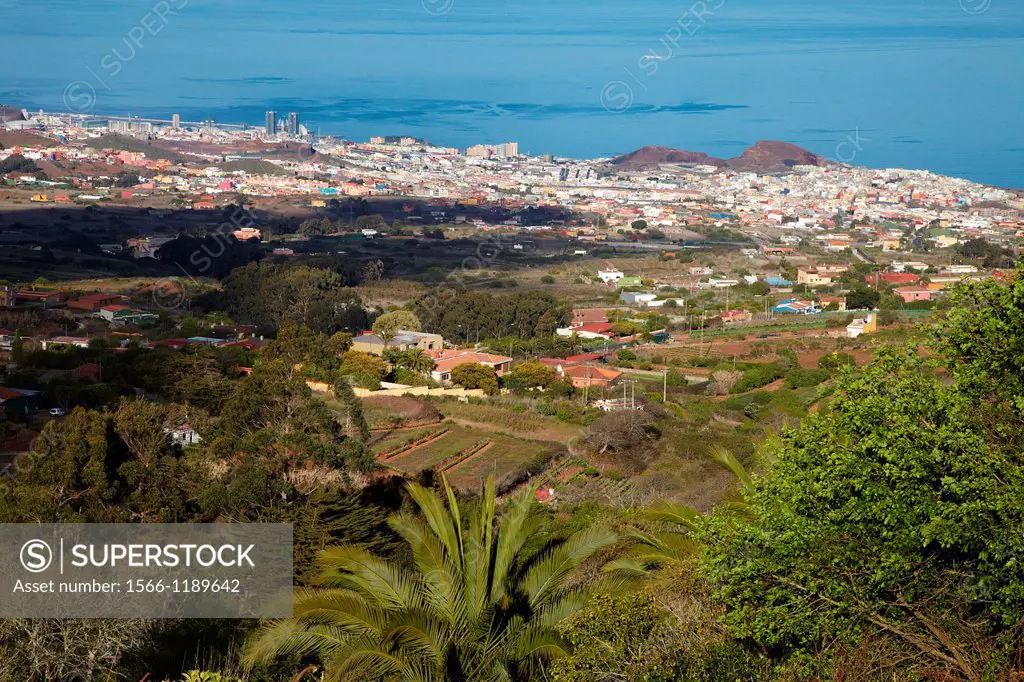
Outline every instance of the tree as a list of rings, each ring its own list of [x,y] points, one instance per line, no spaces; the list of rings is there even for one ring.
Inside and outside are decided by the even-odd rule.
[[[419,348],[411,348],[398,354],[398,363],[399,365],[415,372],[424,373],[430,372],[436,365],[435,361],[423,350]]]
[[[140,177],[137,171],[122,170],[124,171],[119,172],[115,178],[115,186],[123,188],[136,186],[140,181]]]
[[[555,682],[657,682],[686,679],[710,679],[702,676],[682,677],[680,673],[692,651],[688,651],[678,623],[667,610],[660,608],[651,589],[637,593],[628,591],[596,595],[579,611],[560,623],[559,631],[573,646],[572,654],[553,661],[551,679]]]
[[[218,425],[222,433],[213,444],[213,453],[236,461],[240,452],[250,458],[245,465],[254,485],[259,485],[259,496],[265,499],[266,485],[259,483],[259,476],[267,476],[265,469],[285,469],[297,465],[314,464],[335,469],[369,471],[375,466],[372,458],[359,438],[350,438],[345,430],[346,424],[339,423],[337,416],[324,402],[314,397],[304,378],[288,364],[280,361],[261,362],[240,384],[224,407]]]
[[[358,295],[348,287],[358,276],[343,271],[342,266],[330,269],[299,264],[275,265],[263,261],[233,268],[223,282],[223,289],[214,302],[214,308],[226,310],[233,319],[277,328],[287,321],[307,326],[316,332],[356,331],[366,329],[368,322],[366,312]],[[192,247],[184,257],[186,262],[191,255],[203,255],[205,247]],[[225,256],[213,260],[214,270]],[[225,250],[219,244],[217,254]]]
[[[342,373],[346,375],[367,374],[382,379],[387,375],[389,370],[387,362],[382,358],[375,355],[353,350],[349,350],[342,355],[340,368]]]
[[[964,389],[979,399],[997,398],[1010,404],[1018,414],[1024,413],[1024,275],[1024,271],[1016,270],[1011,284],[1001,284],[991,279],[958,285],[949,293],[950,308],[930,332],[930,346],[941,356],[946,367]]]
[[[585,444],[595,452],[596,457],[609,461],[619,468],[634,471],[643,470],[655,455],[653,445],[660,437],[660,432],[655,425],[655,419],[649,410],[638,410],[624,409],[605,414],[587,428],[582,437]]]
[[[373,322],[372,331],[383,340],[386,347],[399,331],[421,331],[420,319],[412,312],[407,310],[395,310],[381,315]]]
[[[846,294],[848,309],[852,310],[865,309],[871,310],[877,307],[881,297],[878,291],[861,285]]]
[[[548,389],[560,380],[557,373],[554,369],[536,361],[531,361],[517,365],[510,374],[508,383],[516,388],[527,389],[539,388]]]
[[[447,339],[469,340],[502,338],[512,336],[527,339],[537,336],[551,336],[556,328],[567,326],[570,319],[570,305],[547,292],[537,291],[500,295],[462,290],[457,280],[451,279],[452,285],[439,286],[416,302],[414,309],[425,330],[443,335]]]
[[[450,374],[452,382],[467,389],[481,389],[488,395],[495,395],[498,391],[498,385],[496,373],[491,367],[477,363],[465,363],[455,367]]]
[[[443,496],[413,483],[406,487],[418,513],[402,512],[392,516],[389,524],[408,546],[412,556],[412,567],[378,557],[363,549],[347,545],[327,549],[321,554],[322,586],[296,593],[294,619],[269,623],[247,646],[245,658],[250,665],[284,654],[300,653],[321,659],[328,679],[411,679],[440,682],[534,679],[546,662],[565,653],[568,646],[555,630],[556,624],[576,609],[581,594],[571,581],[572,574],[585,560],[616,541],[612,532],[591,527],[561,540],[549,539],[530,487],[511,500],[500,519],[496,518],[494,481],[489,478],[479,502],[460,501],[444,479]]]
[[[631,228],[635,230],[643,230],[647,229],[648,225],[647,221],[643,219],[638,219],[631,222]]]
[[[374,214],[372,215],[366,215],[358,217],[355,222],[355,228],[358,230],[370,229],[381,230],[385,229],[387,226],[386,222],[382,216],[378,214]]]
[[[749,290],[752,295],[759,296],[764,296],[769,294],[771,289],[769,285],[763,281],[759,280],[748,286]]]
[[[834,402],[767,447],[775,463],[744,495],[749,507],[744,523],[717,513],[699,537],[708,544],[703,567],[728,610],[725,619],[734,636],[790,652],[859,641],[866,636],[882,637],[901,646],[908,656],[967,679],[980,679],[985,653],[982,637],[1014,627],[1024,615],[1024,566],[1008,559],[1024,552],[1024,475],[1016,435],[1005,440],[970,394],[939,379],[913,349],[888,349],[862,371],[849,370],[836,382]]]
[[[333,388],[335,396],[342,402],[346,409],[346,413],[343,422],[343,429],[347,436],[360,438],[365,441],[370,437],[370,430],[364,415],[361,401],[354,393],[350,385],[343,379],[335,383]]]
[[[12,358],[16,363],[22,362],[24,358],[24,341],[20,328],[15,333],[11,348]]]
[[[40,170],[36,163],[20,154],[13,154],[4,160],[0,160],[0,175],[18,172],[27,174],[34,173]]]

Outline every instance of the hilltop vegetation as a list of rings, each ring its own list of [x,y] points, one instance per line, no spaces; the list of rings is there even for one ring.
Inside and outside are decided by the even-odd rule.
[[[275,336],[263,346],[156,348],[101,342],[61,351],[19,348],[14,383],[77,406],[66,417],[47,420],[33,451],[22,456],[0,492],[0,522],[286,522],[295,528],[296,618],[273,623],[232,622],[209,629],[198,623],[133,621],[106,624],[17,620],[0,623],[0,681],[49,680],[56,671],[101,681],[132,676],[173,679],[198,666],[252,682],[284,682],[310,664],[328,680],[629,680],[1001,680],[1020,671],[1024,608],[1024,472],[1024,373],[1017,358],[1024,343],[1024,279],[960,285],[945,312],[922,329],[895,329],[869,355],[860,341],[800,338],[727,340],[671,355],[653,343],[613,354],[607,366],[625,370],[631,409],[603,412],[549,366],[529,357],[542,349],[563,356],[583,349],[579,339],[551,336],[570,314],[562,299],[543,292],[455,292],[443,306],[430,307],[428,297],[388,312],[369,310],[331,267],[267,262],[240,267],[203,297],[203,308],[166,333],[199,335],[221,315],[266,328]],[[483,398],[357,397],[359,387],[428,371],[434,361],[421,352],[387,349],[382,358],[352,349],[352,333],[371,327],[388,336],[404,325],[475,340],[478,323],[484,349],[513,352],[517,364],[506,377],[473,362],[455,380],[488,387]],[[657,313],[623,323],[642,336],[666,321]],[[168,430],[186,426],[202,438],[183,447],[166,437]],[[41,651],[33,643],[59,634],[72,646]],[[95,379],[73,372],[92,364],[103,371]],[[588,395],[622,399],[619,387]],[[333,644],[314,644],[321,627]]]

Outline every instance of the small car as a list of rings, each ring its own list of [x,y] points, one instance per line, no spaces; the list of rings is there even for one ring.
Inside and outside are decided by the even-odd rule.
[[[62,417],[66,415],[66,409],[58,407],[54,407],[49,410],[49,415],[52,417]]]

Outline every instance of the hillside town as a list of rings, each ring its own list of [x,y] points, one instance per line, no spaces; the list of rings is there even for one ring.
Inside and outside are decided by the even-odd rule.
[[[731,549],[715,537],[762,524],[742,541],[741,572],[792,541],[792,580],[805,580],[807,550],[822,571],[839,571],[828,600],[858,582],[842,618],[862,627],[903,617],[915,643],[885,640],[897,661],[920,660],[919,675],[891,679],[983,679],[965,673],[999,646],[995,615],[979,626],[984,599],[1010,612],[1021,592],[994,588],[1020,567],[1008,558],[1020,545],[1020,479],[999,456],[1019,456],[1021,310],[1024,193],[916,170],[873,169],[832,162],[787,143],[759,142],[731,161],[653,147],[615,158],[581,160],[523,154],[514,141],[445,149],[413,137],[376,136],[363,142],[311,135],[298,113],[267,112],[263,127],[20,111],[7,108],[0,141],[0,523],[274,525],[290,529],[297,616],[269,624],[253,615],[214,623],[233,643],[215,652],[208,633],[182,618],[93,619],[133,627],[139,639],[127,664],[116,636],[103,657],[71,655],[90,674],[66,679],[129,679],[91,671],[130,670],[132,679],[203,682],[395,679],[596,681],[848,679],[841,673],[794,675],[793,660],[876,671],[829,649],[769,660],[772,648],[726,632],[712,583]],[[471,630],[485,633],[508,603],[507,622],[538,615],[524,595],[558,582],[555,594],[584,604],[544,635],[578,640],[542,675],[327,675],[334,658],[303,649],[305,634],[327,628],[341,641],[356,624],[413,614],[395,628],[407,634],[433,606],[404,593],[504,549],[462,549],[462,533],[506,533],[503,515],[519,524],[514,542],[536,553],[506,567],[517,586],[487,605]],[[997,560],[971,559],[980,577],[963,615],[944,601],[968,573],[952,529],[977,525],[969,546],[986,557],[992,537],[1001,537]],[[900,555],[889,565],[863,550],[898,524]],[[955,636],[987,646],[965,664],[939,625],[957,618]],[[756,579],[728,578],[757,596],[777,567],[757,567]],[[331,581],[359,588],[320,604],[315,592]],[[926,585],[925,620],[901,601]],[[282,622],[299,644],[261,644]],[[379,638],[375,630],[366,640],[400,651],[405,634]],[[905,575],[942,562],[949,566],[934,580]],[[861,575],[884,576],[883,597],[872,595]],[[148,655],[160,640],[175,656],[167,662]],[[921,538],[942,537],[923,559]],[[872,648],[896,626],[873,630]],[[648,655],[650,633],[667,650]],[[980,490],[1003,506],[983,508]],[[240,669],[229,677],[199,667]],[[800,583],[786,599],[805,599]]]

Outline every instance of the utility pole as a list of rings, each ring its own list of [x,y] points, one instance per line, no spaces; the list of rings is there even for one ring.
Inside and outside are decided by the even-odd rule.
[[[667,378],[668,366],[666,366],[664,370],[663,379],[663,402],[667,402]]]

